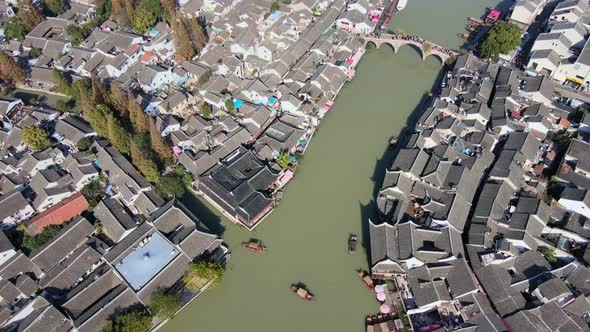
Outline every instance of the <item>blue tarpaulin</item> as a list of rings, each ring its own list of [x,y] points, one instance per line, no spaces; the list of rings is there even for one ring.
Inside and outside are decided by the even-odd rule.
[[[157,36],[161,33],[159,31],[153,28],[149,31],[149,35],[153,37]]]
[[[234,102],[234,107],[238,109],[240,108],[240,107],[244,102],[244,101],[240,99],[236,99]]]
[[[274,104],[277,100],[278,99],[274,97],[270,97],[268,100],[270,104]]]

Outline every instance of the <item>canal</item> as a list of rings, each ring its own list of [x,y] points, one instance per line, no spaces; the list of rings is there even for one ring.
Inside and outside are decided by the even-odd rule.
[[[217,212],[210,212],[197,201],[190,205],[202,209],[202,219],[221,233],[233,252],[221,287],[207,291],[160,330],[164,332],[204,331],[215,332],[243,331],[248,332],[363,331],[365,316],[378,312],[378,303],[360,281],[355,270],[369,268],[365,249],[369,240],[363,230],[374,210],[372,201],[390,156],[385,153],[389,137],[399,133],[428,91],[432,89],[442,67],[433,56],[422,62],[416,50],[403,46],[396,55],[388,46],[369,50],[357,68],[357,77],[344,88],[314,138],[295,177],[287,187],[282,203],[252,234],[224,219]],[[398,28],[409,34],[416,34],[444,46],[457,48],[461,41],[456,35],[463,31],[467,16],[480,16],[486,6],[493,6],[496,2],[489,0],[409,0],[407,7],[392,19],[391,28]],[[306,303],[289,291],[289,284],[303,282],[316,297],[317,301]],[[262,239],[269,252],[257,254],[243,250],[239,244],[252,238]],[[353,257],[347,254],[347,240],[349,233],[362,234],[363,247]]]

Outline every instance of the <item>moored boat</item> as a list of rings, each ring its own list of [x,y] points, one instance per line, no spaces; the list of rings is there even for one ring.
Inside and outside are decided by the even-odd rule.
[[[399,11],[403,10],[406,7],[408,0],[399,0],[399,2],[397,4],[396,9]]]
[[[313,300],[313,295],[303,288],[298,286],[294,284],[293,283],[290,287],[291,291],[292,291],[296,294],[302,298],[307,301],[309,301]]]
[[[389,141],[389,148],[392,149],[394,148],[398,141],[398,138],[396,136],[392,136]]]
[[[356,252],[357,242],[358,242],[357,237],[355,234],[350,234],[348,241],[348,250],[351,255],[355,253]]]
[[[262,252],[266,251],[266,247],[262,245],[262,243],[258,241],[252,241],[248,242],[242,242],[241,246],[245,248],[248,250],[258,252]]]
[[[361,279],[369,289],[374,290],[375,286],[373,281],[371,277],[364,272],[365,271],[360,270],[359,272],[358,270],[358,274]]]

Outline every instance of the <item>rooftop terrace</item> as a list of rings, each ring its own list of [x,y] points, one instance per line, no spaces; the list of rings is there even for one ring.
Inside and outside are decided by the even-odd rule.
[[[119,262],[115,266],[116,270],[120,273],[136,292],[142,288],[180,253],[175,249],[173,245],[168,242],[163,236],[156,232],[142,240],[136,248]]]

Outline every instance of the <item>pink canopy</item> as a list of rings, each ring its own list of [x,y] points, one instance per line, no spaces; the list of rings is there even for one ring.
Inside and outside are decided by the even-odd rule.
[[[379,293],[383,293],[384,291],[384,286],[382,285],[376,285],[374,289],[375,289],[375,292]]]
[[[497,9],[493,9],[488,13],[487,18],[494,20],[498,20],[501,14],[501,11]]]
[[[379,292],[381,293],[376,293],[376,296],[378,300],[382,302],[385,301],[386,297],[385,293]]]
[[[386,304],[382,304],[380,307],[380,312],[383,313],[389,313],[390,311],[390,307]]]
[[[280,179],[279,181],[284,184],[288,183],[292,178],[294,174],[291,170],[287,170]]]

